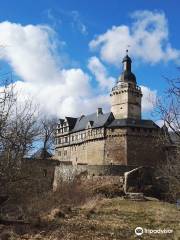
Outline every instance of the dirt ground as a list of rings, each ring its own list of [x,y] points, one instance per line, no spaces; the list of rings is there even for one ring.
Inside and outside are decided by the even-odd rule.
[[[136,201],[126,200],[121,197],[111,198],[107,198],[95,196],[85,201],[87,202],[78,207],[73,207],[69,205],[64,205],[60,207],[52,208],[51,211],[42,214],[41,217],[26,225],[19,224],[6,226],[7,225],[0,225],[1,238],[2,240],[11,239],[16,240],[20,239],[41,240],[61,240],[59,239],[68,240],[91,240],[121,239],[119,240],[145,239],[180,240],[180,210],[178,210],[176,205],[162,202],[156,200],[146,201]],[[173,230],[173,233],[159,234],[149,234],[145,233],[138,237],[134,231],[136,227],[140,227],[148,229],[168,229]]]

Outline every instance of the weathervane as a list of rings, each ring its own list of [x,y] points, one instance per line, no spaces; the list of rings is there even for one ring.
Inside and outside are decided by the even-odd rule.
[[[128,54],[129,49],[128,48],[132,47],[129,45],[127,45],[126,52],[127,56]]]

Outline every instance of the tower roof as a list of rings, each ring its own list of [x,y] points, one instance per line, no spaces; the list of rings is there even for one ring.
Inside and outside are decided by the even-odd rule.
[[[123,82],[131,82],[136,83],[136,77],[133,73],[128,71],[124,71],[121,75],[120,77],[120,81]]]
[[[124,66],[123,67],[123,71],[121,75],[118,80],[118,82],[128,82],[137,84],[136,83],[136,79],[135,75],[131,72],[131,65],[132,61],[130,57],[128,55],[128,50],[126,50],[126,55],[123,59],[122,62]]]
[[[129,57],[127,53],[126,55],[123,59],[122,63],[127,62],[133,63],[132,62],[132,61],[130,57]]]

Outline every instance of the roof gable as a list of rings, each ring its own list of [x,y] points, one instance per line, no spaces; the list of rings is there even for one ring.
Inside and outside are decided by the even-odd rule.
[[[67,122],[67,126],[68,125],[70,129],[73,129],[77,120],[77,118],[69,117],[65,117],[65,122]]]

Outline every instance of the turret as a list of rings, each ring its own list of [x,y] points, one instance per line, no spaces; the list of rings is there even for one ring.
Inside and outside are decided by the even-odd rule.
[[[123,66],[123,71],[117,81],[116,84],[113,88],[110,95],[111,97],[111,111],[114,115],[116,119],[132,118],[133,119],[141,119],[141,101],[142,95],[140,87],[137,86],[136,79],[135,75],[131,72],[131,65],[132,61],[130,57],[128,55],[128,51],[126,51],[126,56],[124,57],[122,62]]]

